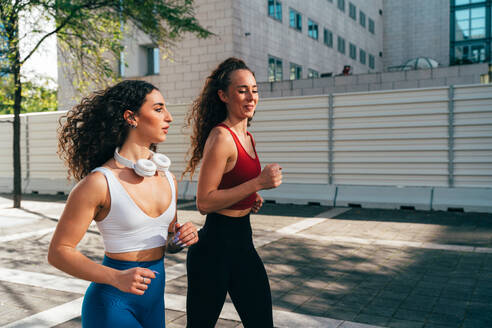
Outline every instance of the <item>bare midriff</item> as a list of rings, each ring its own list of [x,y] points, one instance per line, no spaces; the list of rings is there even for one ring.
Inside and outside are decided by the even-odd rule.
[[[110,258],[115,260],[126,261],[152,261],[161,259],[165,253],[165,246],[161,246],[155,248],[137,251],[128,252],[120,253],[113,253],[105,252],[106,256]]]
[[[223,209],[219,211],[215,212],[226,216],[235,217],[242,217],[250,213],[251,209],[252,208],[249,208],[245,209],[239,210],[231,209]]]

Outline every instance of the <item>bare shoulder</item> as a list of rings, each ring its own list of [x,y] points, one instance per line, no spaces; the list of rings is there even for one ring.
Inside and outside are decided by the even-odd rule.
[[[231,134],[227,129],[221,127],[215,126],[211,131],[208,137],[206,142],[206,146],[213,147],[219,147],[223,146],[227,147],[234,143],[234,140]]]
[[[93,203],[100,204],[104,202],[106,198],[108,190],[108,186],[106,178],[103,173],[99,172],[93,172],[88,175],[78,182],[75,186],[70,193],[69,199],[78,199],[83,198],[87,202]]]

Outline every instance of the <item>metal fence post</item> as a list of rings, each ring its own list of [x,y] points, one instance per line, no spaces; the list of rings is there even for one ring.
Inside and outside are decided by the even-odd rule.
[[[448,89],[448,187],[454,187],[454,86],[450,85]]]
[[[333,184],[333,94],[330,93],[329,96],[328,120],[328,175],[328,182],[330,185]]]
[[[30,153],[29,132],[29,115],[27,114],[23,117],[25,117],[25,157],[26,165],[25,184],[23,190],[25,193],[25,190],[29,184],[30,180]]]

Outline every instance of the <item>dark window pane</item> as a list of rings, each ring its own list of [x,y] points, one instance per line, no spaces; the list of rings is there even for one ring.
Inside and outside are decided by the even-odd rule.
[[[341,11],[345,11],[345,0],[338,0],[337,5],[338,3],[338,7]]]
[[[352,19],[356,20],[356,6],[354,4],[350,3],[349,4],[349,15]]]
[[[359,21],[361,26],[365,28],[366,26],[366,17],[364,12],[360,11],[359,14]]]

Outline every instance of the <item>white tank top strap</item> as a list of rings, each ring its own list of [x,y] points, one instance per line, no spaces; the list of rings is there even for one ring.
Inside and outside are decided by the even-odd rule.
[[[164,171],[164,172],[170,185],[171,190],[172,198],[171,202],[174,203],[176,202],[176,196],[177,198],[176,192],[176,188],[175,186],[173,177],[171,173],[168,170]]]
[[[126,191],[118,180],[114,174],[109,168],[105,167],[98,167],[94,169],[90,172],[99,172],[103,173],[106,178],[108,184],[109,192],[110,190],[110,195],[114,195],[113,196],[112,198],[118,195],[118,196],[122,194],[126,193]]]

